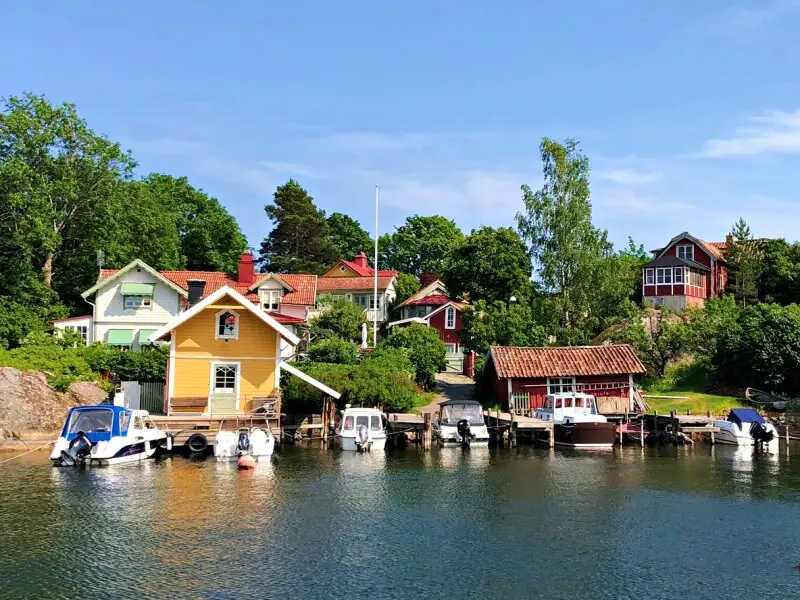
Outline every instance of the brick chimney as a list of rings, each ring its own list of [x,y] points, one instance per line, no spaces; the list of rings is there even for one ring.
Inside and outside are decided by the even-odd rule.
[[[360,267],[364,268],[368,268],[368,258],[363,251],[354,257],[354,263]]]
[[[420,276],[420,287],[421,289],[426,287],[434,282],[438,279],[438,275],[431,273],[425,273]]]
[[[238,272],[237,283],[250,286],[255,280],[255,268],[254,259],[252,253],[246,252],[241,257],[238,264]]]

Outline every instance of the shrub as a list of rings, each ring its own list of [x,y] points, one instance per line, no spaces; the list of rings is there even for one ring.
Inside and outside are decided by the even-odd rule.
[[[317,339],[338,338],[353,342],[360,342],[362,325],[365,321],[364,311],[354,303],[344,299],[333,301],[330,307],[318,317],[310,322],[310,328],[312,336]]]
[[[354,344],[339,338],[333,337],[316,342],[309,349],[309,354],[311,361],[315,362],[337,364],[352,364],[356,363],[357,351]]]
[[[439,334],[437,330],[419,323],[414,323],[408,327],[396,328],[381,345],[393,348],[406,348],[409,352],[409,356],[415,368],[415,381],[426,390],[432,389],[436,374],[446,367],[446,346],[439,338]]]
[[[413,377],[416,373],[416,368],[410,357],[410,351],[406,348],[397,348],[384,345],[380,345],[371,352],[365,354],[363,361],[364,363],[377,364],[392,369],[403,372]]]

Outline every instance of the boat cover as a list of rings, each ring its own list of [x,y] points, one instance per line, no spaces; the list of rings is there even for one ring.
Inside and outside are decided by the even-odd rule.
[[[738,409],[731,409],[728,420],[732,422],[743,423],[751,423],[753,422],[762,424],[766,422],[764,419],[755,409],[745,408]]]

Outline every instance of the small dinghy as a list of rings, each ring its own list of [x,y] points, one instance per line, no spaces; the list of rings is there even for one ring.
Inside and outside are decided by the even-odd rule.
[[[217,461],[224,462],[230,462],[235,461],[241,465],[251,466],[254,461],[267,460],[274,453],[275,438],[268,428],[256,427],[249,428],[244,427],[234,431],[220,430],[215,437],[214,452]],[[251,459],[240,460],[244,457],[251,457]]]
[[[147,411],[139,410],[132,410],[122,407],[102,404],[94,406],[82,406],[74,407],[69,410],[65,424],[49,458],[54,466],[64,467],[84,465],[92,465],[97,466],[136,462],[153,457],[158,450],[169,451],[172,447],[172,437],[154,425]]]
[[[745,389],[745,398],[749,403],[763,408],[768,410],[781,411],[786,410],[791,400],[787,396],[773,394],[752,388]]]
[[[740,446],[751,446],[778,443],[778,434],[775,427],[754,409],[747,408],[743,409],[731,409],[727,420],[715,420],[714,425],[720,429],[715,438],[716,442]]]
[[[342,450],[362,452],[381,451],[385,449],[387,436],[383,420],[383,414],[378,409],[370,408],[353,408],[347,405],[343,414],[339,428],[335,430],[335,435],[340,441]]]

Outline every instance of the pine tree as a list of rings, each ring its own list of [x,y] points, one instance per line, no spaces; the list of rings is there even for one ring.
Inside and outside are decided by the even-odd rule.
[[[290,272],[320,274],[335,261],[335,251],[329,239],[329,228],[324,212],[316,208],[312,197],[295,180],[289,180],[286,184],[279,186],[274,194],[274,203],[264,207],[268,217],[274,224],[274,228],[261,244],[260,263],[268,272],[288,273]]]
[[[760,241],[753,238],[750,228],[744,219],[740,218],[733,226],[727,240],[726,256],[730,286],[737,301],[744,306],[758,298],[758,283],[763,267],[763,249]]]

